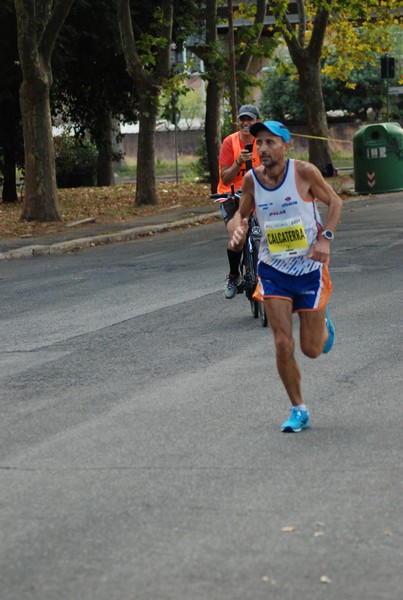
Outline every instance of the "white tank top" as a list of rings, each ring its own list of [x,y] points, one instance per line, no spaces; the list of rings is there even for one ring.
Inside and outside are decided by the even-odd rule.
[[[309,273],[321,267],[321,263],[308,258],[307,257],[311,245],[317,240],[319,231],[322,230],[322,225],[316,204],[313,200],[303,198],[298,191],[295,174],[295,163],[294,159],[288,159],[284,178],[281,184],[272,190],[262,184],[253,170],[255,206],[256,215],[262,231],[262,236],[259,254],[259,260],[282,272],[292,275],[301,275]]]

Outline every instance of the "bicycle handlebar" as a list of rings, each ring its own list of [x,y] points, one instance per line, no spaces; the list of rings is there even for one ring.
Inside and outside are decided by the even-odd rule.
[[[239,191],[232,193],[233,192],[229,192],[215,193],[210,195],[210,198],[214,200],[216,203],[217,201],[224,202],[225,200],[232,199],[240,199],[240,189]]]

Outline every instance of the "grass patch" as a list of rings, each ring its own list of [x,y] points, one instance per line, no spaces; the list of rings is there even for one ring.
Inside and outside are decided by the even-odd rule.
[[[184,180],[189,181],[195,179],[197,172],[197,159],[193,156],[181,156],[178,160],[178,176]],[[171,178],[176,176],[176,163],[174,160],[158,159],[155,162],[155,173],[156,177],[161,178],[166,177]],[[116,170],[116,174],[121,180],[128,179],[135,179],[137,174],[137,160],[126,158],[119,166]]]

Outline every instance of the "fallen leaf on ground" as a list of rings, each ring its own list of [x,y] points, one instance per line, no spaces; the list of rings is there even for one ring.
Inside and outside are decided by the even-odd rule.
[[[275,579],[271,577],[267,576],[262,576],[262,581],[266,583],[271,583],[272,585],[276,585],[277,583]]]
[[[36,236],[65,231],[67,227],[66,222],[73,222],[90,217],[95,218],[97,223],[110,223],[126,221],[130,222],[133,218],[151,215],[174,206],[192,207],[209,206],[213,211],[215,206],[210,197],[210,185],[202,182],[156,182],[156,189],[158,201],[158,205],[135,205],[136,185],[131,183],[125,183],[110,187],[76,188],[58,189],[58,198],[62,220],[49,222],[19,221],[23,210],[23,202],[21,197],[16,203],[1,203],[0,236],[6,238],[25,236]],[[342,175],[332,179],[332,186],[341,194],[343,199],[352,197],[343,195],[340,187],[350,187],[349,176]]]

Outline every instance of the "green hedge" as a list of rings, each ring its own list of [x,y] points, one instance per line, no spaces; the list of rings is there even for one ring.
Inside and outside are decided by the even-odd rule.
[[[98,153],[95,145],[89,140],[85,138],[78,138],[65,134],[54,138],[57,187],[62,188],[71,187],[92,186],[96,184],[97,163]]]

